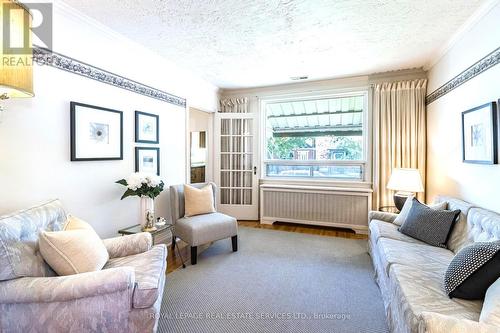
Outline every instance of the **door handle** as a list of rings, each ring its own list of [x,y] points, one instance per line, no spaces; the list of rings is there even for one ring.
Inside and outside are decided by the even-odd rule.
[[[256,175],[257,173],[257,168],[255,165],[253,168],[253,174]]]

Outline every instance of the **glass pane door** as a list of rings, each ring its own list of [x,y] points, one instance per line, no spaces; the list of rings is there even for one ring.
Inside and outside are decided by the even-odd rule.
[[[253,205],[253,188],[254,184],[253,173],[254,142],[253,119],[243,118],[239,119],[229,118],[221,118],[220,123],[220,203],[224,205]]]

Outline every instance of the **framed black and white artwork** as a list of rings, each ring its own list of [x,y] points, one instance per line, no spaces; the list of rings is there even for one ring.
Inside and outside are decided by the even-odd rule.
[[[498,164],[498,121],[497,106],[495,102],[491,102],[466,111],[462,112],[462,134],[463,162],[469,163],[488,164]]]
[[[145,113],[146,112],[135,111],[135,142],[140,143],[148,143],[159,144],[159,116],[155,114]]]
[[[70,102],[70,147],[71,161],[123,160],[123,112],[115,110],[76,102]]]
[[[135,147],[135,172],[151,173],[160,176],[160,149],[152,147]]]

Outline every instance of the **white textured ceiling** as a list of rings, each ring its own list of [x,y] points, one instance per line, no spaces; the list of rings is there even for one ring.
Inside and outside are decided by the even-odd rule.
[[[287,83],[291,82],[290,77],[307,75],[311,79],[322,79],[365,74],[424,66],[485,0],[210,0],[64,0],[68,5],[106,25],[117,32],[157,52],[166,58],[202,76],[221,88],[242,88]]]

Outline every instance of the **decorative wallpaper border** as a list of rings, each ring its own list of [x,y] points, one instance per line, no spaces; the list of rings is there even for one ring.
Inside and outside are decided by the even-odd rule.
[[[500,63],[500,47],[495,50],[471,66],[437,89],[428,95],[426,97],[426,103],[427,105],[431,103],[473,78],[484,72],[490,68]]]
[[[176,96],[141,83],[110,72],[61,54],[49,50],[38,46],[34,46],[33,51],[33,61],[40,65],[46,65],[88,78],[136,93],[182,107],[186,107],[186,99]]]

